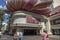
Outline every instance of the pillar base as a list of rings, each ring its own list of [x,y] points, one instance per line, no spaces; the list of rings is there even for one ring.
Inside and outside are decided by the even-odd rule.
[[[52,33],[50,32],[48,32],[48,35],[52,35]]]

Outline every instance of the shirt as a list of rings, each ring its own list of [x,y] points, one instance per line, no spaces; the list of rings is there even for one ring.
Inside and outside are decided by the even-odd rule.
[[[46,40],[48,40],[48,36],[47,38],[48,34],[46,33],[43,34],[43,39]]]
[[[19,34],[19,37],[23,37],[23,33],[21,31]]]

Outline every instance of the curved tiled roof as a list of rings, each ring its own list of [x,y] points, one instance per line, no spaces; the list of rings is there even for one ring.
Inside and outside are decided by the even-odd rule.
[[[57,7],[52,10],[55,12],[48,17],[52,17],[60,15],[60,6]]]
[[[31,12],[36,13],[41,15],[45,15],[48,16],[51,11],[51,9],[50,8],[46,8],[52,3],[52,0],[39,0],[41,1],[37,0],[7,0],[7,4],[6,5],[9,11],[12,12],[16,11],[17,10],[18,11],[19,10]]]

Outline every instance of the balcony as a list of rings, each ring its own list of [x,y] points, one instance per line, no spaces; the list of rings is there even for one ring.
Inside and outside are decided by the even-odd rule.
[[[39,24],[33,24],[27,23],[25,24],[11,24],[11,27],[16,27],[21,28],[19,27],[24,28],[22,27],[26,28],[25,27],[31,28],[29,27],[36,28],[41,28],[41,25]]]
[[[54,0],[37,0],[43,2],[53,1]]]
[[[56,24],[58,25],[51,25],[51,28],[54,29],[60,29],[60,24]]]

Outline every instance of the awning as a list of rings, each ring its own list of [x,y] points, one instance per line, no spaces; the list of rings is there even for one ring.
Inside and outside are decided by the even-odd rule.
[[[60,25],[59,24],[57,25],[52,25],[51,28],[54,29],[60,29]]]

